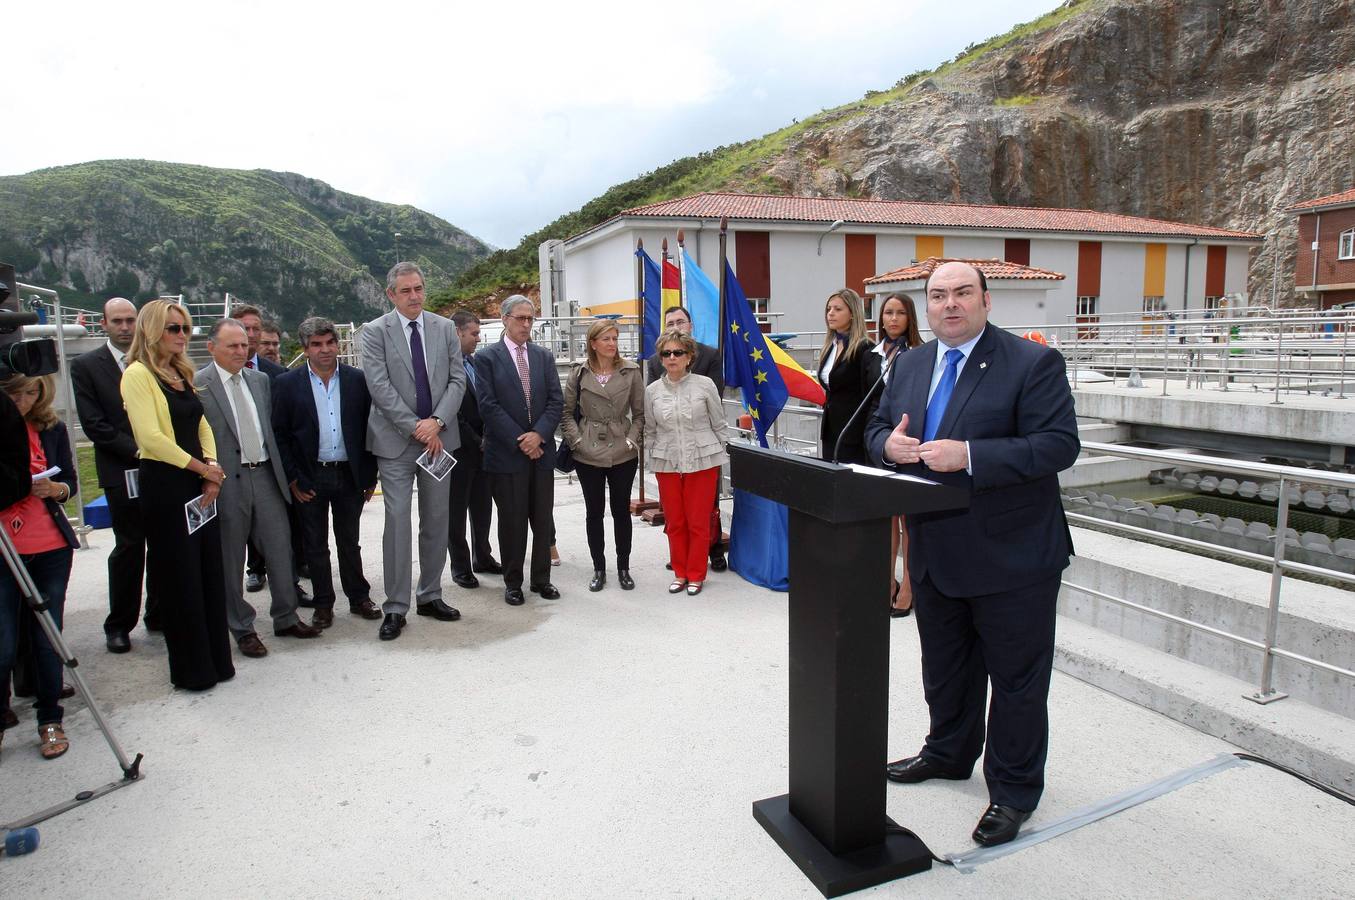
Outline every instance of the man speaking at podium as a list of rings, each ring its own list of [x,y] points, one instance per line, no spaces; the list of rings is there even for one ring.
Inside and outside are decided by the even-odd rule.
[[[982,751],[990,803],[972,835],[975,841],[987,847],[1012,841],[1038,804],[1043,788],[1048,742],[1047,700],[1052,668],[1057,595],[1073,547],[1059,496],[1057,472],[1072,465],[1080,450],[1072,396],[1060,353],[986,325],[992,302],[984,275],[968,263],[951,261],[937,266],[926,283],[926,313],[935,340],[900,357],[866,433],[871,458],[887,467],[967,489],[972,493],[968,510],[909,515],[909,576],[912,580],[930,729],[920,754],[888,765],[887,778],[902,783],[968,778]],[[985,703],[990,680],[993,694],[987,717],[985,750]]]

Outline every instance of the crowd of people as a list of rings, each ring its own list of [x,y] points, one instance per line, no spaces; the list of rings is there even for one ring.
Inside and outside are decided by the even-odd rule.
[[[410,613],[449,623],[462,616],[444,597],[442,576],[450,555],[454,585],[478,588],[478,575],[501,576],[507,605],[561,597],[553,582],[555,468],[567,455],[582,487],[594,593],[608,585],[607,509],[613,521],[612,555],[618,587],[633,591],[630,495],[641,459],[658,482],[675,593],[701,594],[709,571],[726,568],[716,499],[728,439],[719,350],[694,342],[688,312],[672,307],[645,369],[620,355],[617,323],[601,319],[586,332],[585,359],[560,380],[553,353],[531,341],[536,306],[521,294],[502,302],[503,339],[482,347],[478,316],[461,309],[447,319],[425,309],[425,284],[418,266],[404,261],[389,271],[386,292],[393,309],[362,329],[359,369],[339,362],[339,331],[327,318],[309,317],[297,329],[305,364],[289,370],[274,359],[282,334],[253,306],[239,306],[206,333],[211,362],[196,371],[187,354],[193,323],[174,302],[110,300],[104,310],[105,345],[78,357],[69,369],[77,410],[109,506],[115,545],[108,559],[107,650],[126,654],[145,596],[144,625],[163,634],[173,686],[204,691],[235,675],[232,641],[245,658],[268,654],[247,595],[268,588],[273,637],[314,640],[335,622],[330,532],[338,549],[339,582],[352,616],[379,622],[380,640],[398,639]],[[887,779],[899,783],[968,778],[982,752],[991,801],[973,835],[982,844],[1012,840],[1042,795],[1055,602],[1072,544],[1058,495],[1057,474],[1078,455],[1077,428],[1060,354],[987,325],[991,300],[982,271],[965,262],[945,262],[926,281],[927,322],[937,339],[921,347],[915,304],[904,294],[884,297],[872,332],[861,295],[845,287],[827,298],[818,376],[826,395],[820,438],[822,458],[898,470],[966,488],[972,497],[968,510],[896,517],[891,528],[891,568],[890,615],[917,613],[930,730],[919,754],[887,765]],[[76,540],[62,506],[77,488],[70,439],[52,408],[53,379],[14,376],[1,380],[0,428],[26,431],[27,459],[0,457],[0,516],[59,629]],[[21,676],[35,695],[41,754],[54,759],[70,747],[62,726],[62,661],[21,603],[19,584],[3,569],[0,585],[0,699]],[[359,517],[381,484],[384,601],[374,602],[358,545]],[[17,720],[6,705],[0,736]],[[498,561],[489,536],[496,508]]]

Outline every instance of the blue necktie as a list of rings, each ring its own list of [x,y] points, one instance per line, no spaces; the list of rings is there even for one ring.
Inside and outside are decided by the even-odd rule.
[[[940,380],[927,407],[924,434],[924,443],[934,440],[942,421],[956,382],[959,362],[965,357],[959,349],[949,349],[944,356],[946,364]]]
[[[463,361],[464,366],[467,376],[468,384],[473,394],[477,389],[476,379],[471,357],[465,357]]]
[[[416,397],[416,415],[421,420],[431,417],[433,408],[430,385],[420,332],[417,321],[409,322],[410,334],[410,349],[415,379]]]

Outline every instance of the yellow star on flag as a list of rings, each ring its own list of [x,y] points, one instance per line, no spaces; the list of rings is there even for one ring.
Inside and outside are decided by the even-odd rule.
[[[760,419],[758,410],[754,408],[755,409],[750,409],[750,416],[756,420]]]
[[[752,352],[751,356],[754,361],[761,361],[763,357],[763,351],[759,348],[755,348]]]
[[[756,383],[766,383],[768,376],[766,372],[760,369],[755,375]]]
[[[731,322],[731,332],[736,334],[739,332],[740,328],[739,324],[736,322]]]

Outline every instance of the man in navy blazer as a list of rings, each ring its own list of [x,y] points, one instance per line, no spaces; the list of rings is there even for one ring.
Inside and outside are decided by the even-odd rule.
[[[968,263],[952,261],[936,267],[926,285],[927,318],[936,340],[899,357],[866,435],[871,459],[882,465],[970,490],[968,510],[908,515],[909,567],[922,652],[922,674],[931,727],[920,754],[888,765],[888,779],[910,784],[934,778],[967,779],[982,751],[990,802],[972,837],[986,847],[1011,841],[1037,805],[1043,789],[1048,740],[1047,698],[1052,668],[1057,595],[1073,547],[1060,500],[1057,473],[1073,464],[1080,450],[1073,400],[1061,354],[986,324],[992,301],[983,274]],[[985,709],[988,682],[992,684],[985,753]]]
[[[366,448],[366,431],[372,402],[361,370],[339,363],[338,331],[330,320],[312,316],[301,323],[297,332],[308,364],[278,376],[273,382],[273,428],[302,533],[303,553],[311,574],[314,609],[312,624],[322,629],[332,626],[335,595],[329,551],[329,518],[332,509],[334,534],[338,552],[340,581],[352,614],[371,620],[380,619],[382,614],[370,598],[370,585],[363,573],[359,540],[359,522],[363,506],[371,498],[377,479],[376,459]]]
[[[534,303],[523,295],[512,295],[502,303],[503,340],[475,354],[479,409],[485,426],[483,468],[490,475],[493,498],[498,511],[498,537],[504,571],[505,603],[518,606],[526,601],[522,589],[528,524],[533,532],[529,589],[547,599],[557,599],[561,594],[550,582],[550,547],[553,541],[553,471],[556,449],[554,436],[563,408],[563,397],[553,354],[529,342],[535,317]]]
[[[456,417],[461,442],[454,454],[457,464],[448,476],[450,505],[448,547],[453,581],[462,588],[473,589],[480,585],[475,573],[502,575],[504,569],[493,557],[489,536],[492,519],[492,496],[488,477],[482,472],[483,444],[485,427],[477,399],[478,391],[475,372],[475,354],[480,342],[480,319],[468,310],[458,309],[451,316],[460,343],[467,379],[466,390]],[[468,518],[472,536],[468,544],[466,532]]]

